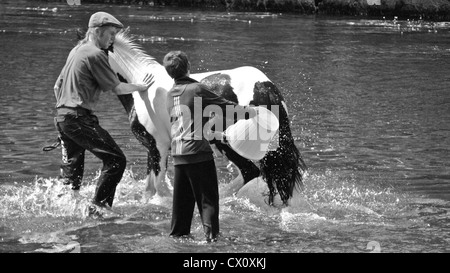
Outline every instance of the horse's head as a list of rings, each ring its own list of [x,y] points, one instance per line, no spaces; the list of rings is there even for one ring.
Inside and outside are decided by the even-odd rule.
[[[160,67],[161,66],[152,56],[148,55],[129,33],[129,29],[124,29],[117,33],[112,51],[109,54],[110,63],[113,69],[129,82],[141,82],[144,78],[146,74],[151,73],[155,76],[155,81],[161,73]],[[163,72],[162,76],[166,76]]]

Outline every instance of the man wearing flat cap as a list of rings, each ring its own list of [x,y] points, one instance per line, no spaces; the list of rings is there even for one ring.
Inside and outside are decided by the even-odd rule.
[[[93,14],[90,18],[88,26],[90,28],[105,26],[113,26],[119,28],[123,28],[123,24],[119,21],[113,16],[108,13],[104,12],[98,12]]]
[[[103,12],[98,12],[91,15],[88,25],[89,28],[84,39],[79,42],[71,51],[63,68],[55,84],[54,91],[56,99],[56,114],[55,122],[61,142],[63,155],[60,176],[65,184],[70,185],[75,192],[80,189],[84,168],[85,151],[87,150],[103,161],[103,166],[89,212],[95,216],[100,214],[104,209],[112,206],[116,188],[121,179],[126,166],[126,157],[109,133],[99,125],[97,116],[93,113],[99,100],[102,91],[113,91],[116,95],[129,94],[135,91],[145,92],[153,83],[153,76],[147,76],[143,83],[121,83],[109,64],[107,49],[113,45],[116,34],[124,25],[110,14]]]

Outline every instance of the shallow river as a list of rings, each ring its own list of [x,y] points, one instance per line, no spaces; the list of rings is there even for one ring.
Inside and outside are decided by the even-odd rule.
[[[222,12],[168,8],[92,5],[70,6],[64,3],[13,1],[1,1],[0,6],[0,190],[0,252],[356,252],[450,252],[450,24],[376,18],[369,20],[354,18],[303,16],[286,14]],[[75,30],[85,28],[91,13],[100,10],[114,14],[127,26],[146,52],[160,61],[169,50],[183,50],[189,54],[194,72],[218,70],[247,65],[257,67],[279,86],[287,102],[296,143],[309,167],[304,195],[313,208],[310,212],[259,207],[244,198],[224,197],[220,201],[221,240],[213,244],[204,244],[198,214],[193,222],[192,239],[176,240],[168,237],[171,214],[171,198],[157,198],[143,202],[146,152],[131,133],[125,111],[115,96],[104,93],[97,113],[102,126],[110,132],[127,155],[128,167],[116,195],[115,208],[124,216],[103,221],[86,218],[84,206],[93,193],[101,162],[87,152],[85,178],[81,193],[86,198],[78,199],[56,181],[60,162],[60,150],[44,153],[41,148],[57,138],[53,123],[54,108],[53,85],[70,49],[76,44]],[[225,186],[237,172],[228,169],[225,159],[217,157],[220,185]]]

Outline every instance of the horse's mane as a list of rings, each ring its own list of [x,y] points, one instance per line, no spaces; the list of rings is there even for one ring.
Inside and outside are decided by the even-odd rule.
[[[147,72],[149,67],[154,66],[161,66],[152,56],[148,55],[136,41],[134,37],[129,34],[129,28],[122,30],[116,35],[114,45],[113,51],[109,53],[110,55],[123,71],[129,79],[133,82],[138,82],[142,80]]]

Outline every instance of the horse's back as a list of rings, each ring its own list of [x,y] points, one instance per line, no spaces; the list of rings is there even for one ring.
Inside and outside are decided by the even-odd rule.
[[[271,82],[269,78],[260,70],[254,67],[250,66],[244,66],[231,69],[191,74],[191,78],[192,78],[200,82],[205,81],[209,78],[214,77],[214,83],[220,82],[219,83],[225,84],[225,82],[230,85],[235,95],[237,96],[239,104],[244,105],[248,105],[253,98],[253,93],[255,89],[255,84],[258,82]]]

